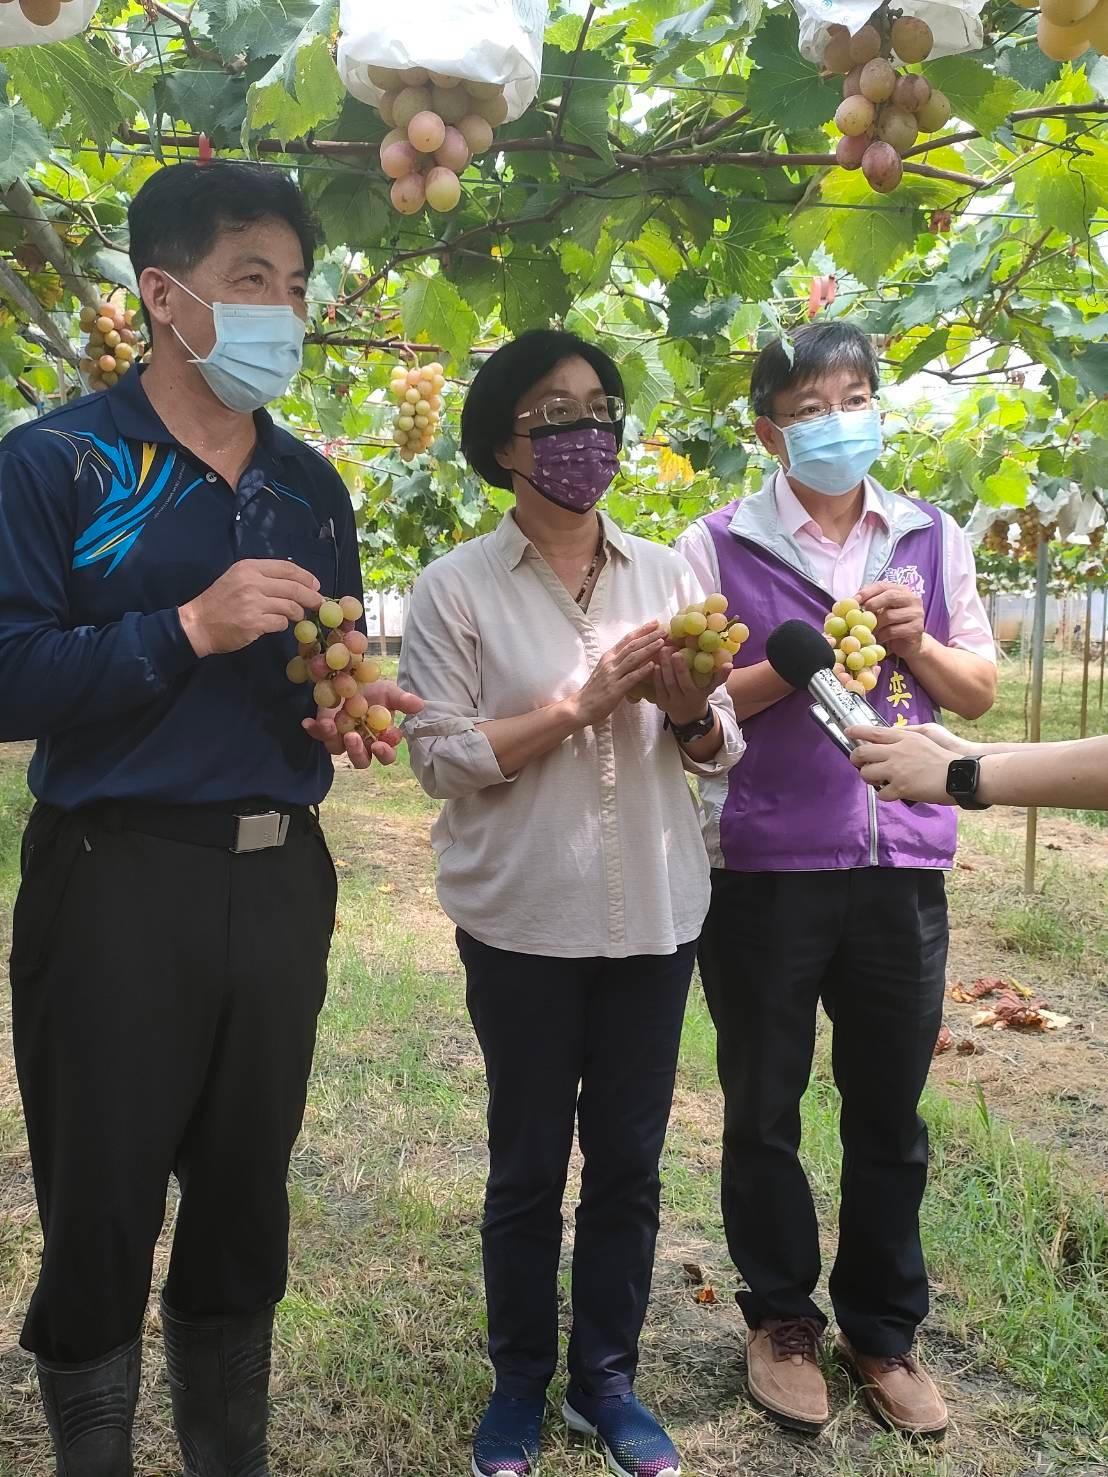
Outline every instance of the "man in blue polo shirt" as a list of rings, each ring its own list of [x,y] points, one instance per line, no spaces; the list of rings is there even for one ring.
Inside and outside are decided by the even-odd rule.
[[[40,1387],[59,1467],[68,1477],[129,1477],[141,1330],[171,1172],[182,1190],[161,1312],[176,1420],[188,1477],[264,1477],[272,1311],[286,1288],[288,1225],[285,1174],[301,1121],[334,919],[336,878],[315,810],[332,782],[334,729],[309,712],[309,689],[288,683],[283,668],[296,647],[290,626],[329,596],[362,593],[352,504],[339,477],[323,458],[274,425],[261,406],[282,393],[299,365],[315,236],[302,196],[284,173],[252,165],[214,163],[165,168],[142,188],[130,208],[131,253],[155,347],[151,366],[12,432],[0,446],[0,740],[37,739],[28,781],[37,800],[25,835],[11,957],[14,1041],[45,1246],[21,1341],[38,1357]],[[419,702],[384,682],[376,699],[395,711],[418,711]],[[399,736],[390,732],[372,753],[390,763]],[[371,756],[349,737],[351,758],[362,768]]]

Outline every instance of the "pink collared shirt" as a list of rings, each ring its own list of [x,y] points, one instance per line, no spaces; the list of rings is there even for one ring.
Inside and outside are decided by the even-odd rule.
[[[887,526],[880,500],[870,480],[865,478],[863,513],[841,546],[826,536],[798,499],[783,471],[778,472],[773,486],[781,527],[794,539],[809,561],[819,583],[835,595],[836,600],[851,598],[862,586],[867,559],[876,528]],[[985,609],[977,589],[975,565],[969,538],[948,515],[941,519],[950,628],[949,645],[995,661],[995,640]]]

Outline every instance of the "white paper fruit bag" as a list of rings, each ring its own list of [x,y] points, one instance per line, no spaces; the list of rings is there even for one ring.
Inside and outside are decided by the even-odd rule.
[[[86,29],[97,8],[98,0],[8,0],[0,5],[0,48],[37,44],[70,39]]]
[[[905,14],[921,19],[929,25],[935,38],[931,56],[952,55],[979,49],[983,41],[983,28],[979,17],[985,0],[907,0],[898,6]],[[791,0],[800,20],[799,50],[805,58],[819,66],[830,25],[843,24],[854,34],[866,23],[876,7],[872,0]]]
[[[508,121],[519,117],[533,101],[539,85],[547,7],[538,0],[427,0],[423,5],[398,6],[391,0],[341,0],[337,63],[342,82],[354,96],[367,103],[377,105],[383,92],[372,80],[369,68],[424,69],[440,75],[504,87]]]

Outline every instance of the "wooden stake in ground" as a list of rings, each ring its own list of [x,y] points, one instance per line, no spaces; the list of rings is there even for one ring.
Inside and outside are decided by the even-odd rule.
[[[1091,635],[1093,592],[1091,584],[1087,590],[1086,597],[1083,654],[1082,690],[1080,716],[1080,739],[1087,737],[1089,670],[1091,655]]]
[[[1045,630],[1049,569],[1049,540],[1045,528],[1040,528],[1037,552],[1036,580],[1032,638],[1032,671],[1029,740],[1033,743],[1040,742],[1043,687]],[[1037,827],[1037,808],[1029,807],[1027,813],[1024,880],[1024,893],[1033,894],[1035,889]]]

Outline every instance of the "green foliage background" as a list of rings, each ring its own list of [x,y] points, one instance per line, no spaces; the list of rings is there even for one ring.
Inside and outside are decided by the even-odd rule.
[[[837,88],[799,56],[793,10],[752,0],[710,0],[682,10],[660,0],[550,10],[540,95],[524,117],[498,131],[498,147],[466,172],[462,205],[450,216],[396,216],[375,159],[383,128],[375,112],[344,93],[333,63],[337,0],[198,0],[191,8],[107,2],[86,34],[69,42],[0,51],[0,393],[9,422],[74,391],[81,276],[131,286],[124,253],[127,199],[159,164],[195,156],[201,131],[222,155],[247,154],[295,170],[319,217],[325,242],[311,286],[313,318],[304,374],[277,412],[336,459],[357,502],[370,580],[402,585],[443,548],[493,525],[505,498],[469,476],[456,450],[457,415],[464,387],[483,355],[509,335],[552,320],[596,338],[618,358],[630,391],[632,451],[609,502],[614,516],[636,531],[663,538],[762,478],[745,402],[751,360],[764,339],[806,320],[812,276],[836,277],[832,315],[847,314],[879,339],[887,382],[889,447],[878,475],[965,516],[979,500],[1009,508],[1073,483],[1096,495],[1108,487],[1108,300],[1104,247],[1108,225],[1108,62],[1093,53],[1067,66],[1048,61],[1034,44],[1034,12],[990,0],[981,52],[924,63],[922,70],[951,97],[956,114],[940,139],[922,142],[894,196],[874,196],[860,175],[829,166]],[[384,389],[397,353],[442,358],[450,377],[446,415],[432,458],[406,466],[393,452]],[[1096,554],[1069,560],[1074,579],[1102,576]]]

